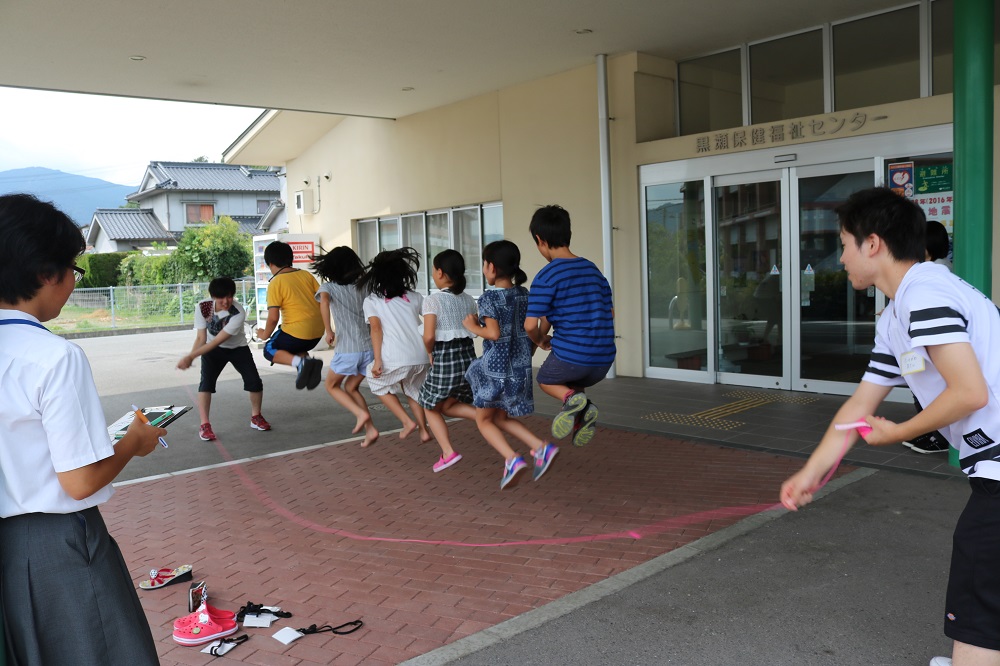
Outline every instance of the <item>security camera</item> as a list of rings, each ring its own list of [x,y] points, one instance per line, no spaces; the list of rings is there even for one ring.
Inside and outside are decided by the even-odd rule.
[[[310,185],[309,184],[309,179],[307,178],[305,179],[303,179],[303,184],[306,186]]]

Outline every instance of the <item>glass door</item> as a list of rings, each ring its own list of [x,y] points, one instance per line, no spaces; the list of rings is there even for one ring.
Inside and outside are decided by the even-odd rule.
[[[838,217],[835,211],[854,192],[871,187],[874,183],[874,167],[872,159],[791,169],[793,226],[799,241],[793,267],[798,278],[792,305],[795,309],[793,344],[793,389],[843,394],[854,389],[867,367],[873,342],[876,317],[876,290],[856,291],[850,284],[840,258],[842,252]]]
[[[714,178],[712,197],[717,263],[717,353],[719,382],[770,388],[790,388],[790,374],[785,351],[788,321],[789,286],[786,241],[788,233],[787,169]]]

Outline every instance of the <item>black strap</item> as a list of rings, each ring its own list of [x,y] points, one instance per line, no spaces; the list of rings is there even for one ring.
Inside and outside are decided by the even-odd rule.
[[[48,331],[46,327],[39,323],[34,321],[22,319],[0,319],[0,325],[20,324],[33,326]]]
[[[214,657],[224,656],[217,651],[225,644],[239,645],[249,640],[250,636],[246,634],[230,638],[224,638],[220,640],[218,645],[213,645],[209,651],[209,653]]]
[[[332,627],[329,625],[318,626],[314,624],[307,628],[301,628],[297,630],[304,635],[314,634],[328,632],[340,635],[346,635],[358,630],[363,626],[363,621],[359,619],[358,620],[347,622],[336,627]],[[350,627],[349,629],[340,631],[346,627]]]
[[[288,618],[292,617],[292,613],[285,611],[274,611],[268,608],[265,608],[263,604],[255,604],[252,602],[247,602],[247,604],[239,609],[236,616],[237,620],[242,622],[247,614],[254,615],[269,614],[279,618]]]

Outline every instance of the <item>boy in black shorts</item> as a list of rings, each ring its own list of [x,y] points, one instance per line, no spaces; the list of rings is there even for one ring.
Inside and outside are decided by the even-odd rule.
[[[210,412],[212,395],[216,390],[217,379],[227,363],[231,363],[243,378],[244,388],[249,394],[251,409],[250,428],[262,431],[270,430],[271,426],[261,414],[263,385],[244,332],[246,312],[242,305],[234,300],[236,287],[232,278],[222,277],[213,280],[209,285],[210,298],[196,304],[194,316],[196,338],[191,352],[178,362],[177,368],[183,370],[190,368],[195,358],[201,357],[201,378],[198,391],[198,406],[200,417],[199,438],[204,441],[216,440],[216,436],[210,424]]]

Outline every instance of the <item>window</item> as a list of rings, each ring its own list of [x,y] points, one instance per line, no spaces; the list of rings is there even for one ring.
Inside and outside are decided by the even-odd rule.
[[[920,98],[920,67],[919,6],[910,7],[844,23],[833,26],[833,53],[835,110],[841,110]]]
[[[742,81],[740,48],[684,62],[678,64],[678,79],[680,103],[680,134],[693,134],[741,126],[743,122],[742,111]]]
[[[932,46],[932,86],[934,95],[952,93],[954,89],[953,70],[954,37],[953,26],[954,0],[936,0],[931,4]],[[994,16],[994,85],[1000,84],[1000,8],[995,7]]]
[[[481,292],[485,287],[481,270],[483,244],[503,238],[503,217],[502,204],[495,203],[485,205],[465,206],[453,209],[408,214],[396,217],[361,220],[357,222],[357,239],[359,256],[367,264],[380,251],[409,246],[420,252],[421,262],[416,290],[426,293],[434,286],[431,278],[433,257],[444,250],[454,248],[463,254],[466,264],[467,289],[475,295]]]
[[[821,29],[753,45],[749,47],[750,70],[751,123],[755,124],[823,113],[824,107],[823,42]]]
[[[257,213],[262,215],[267,212],[270,206],[271,202],[270,200],[257,200]]]
[[[211,222],[215,220],[214,208],[214,204],[208,203],[185,203],[186,217],[186,224],[202,224]]]

